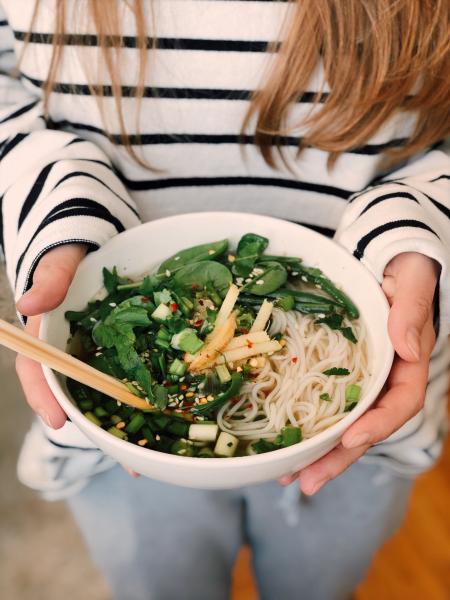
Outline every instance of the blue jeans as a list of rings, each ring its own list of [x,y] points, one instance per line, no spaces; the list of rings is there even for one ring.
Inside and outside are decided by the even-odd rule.
[[[122,600],[222,600],[229,598],[231,572],[239,547],[245,542],[252,546],[255,573],[261,600],[347,600],[364,575],[376,550],[401,524],[412,484],[411,480],[398,477],[377,466],[358,463],[311,498],[299,494],[297,483],[283,489],[276,482],[237,490],[203,491],[172,486],[145,478],[133,479],[118,467],[99,475],[80,493],[69,499],[69,504],[86,540],[94,560],[108,581],[115,598]]]

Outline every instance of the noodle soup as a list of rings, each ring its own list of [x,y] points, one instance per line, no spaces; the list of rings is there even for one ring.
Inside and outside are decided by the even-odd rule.
[[[65,313],[71,329],[70,350],[94,367],[122,380],[132,392],[146,400],[149,409],[143,411],[120,405],[113,400],[74,381],[68,380],[68,388],[79,408],[88,419],[114,436],[146,448],[180,456],[207,458],[263,453],[290,446],[312,437],[340,420],[357,405],[367,386],[369,377],[365,328],[351,299],[318,269],[304,265],[299,257],[266,255],[269,239],[250,232],[242,236],[236,248],[230,250],[227,239],[181,250],[161,263],[158,270],[137,281],[119,275],[116,270],[104,270],[105,298],[92,301],[83,311]]]

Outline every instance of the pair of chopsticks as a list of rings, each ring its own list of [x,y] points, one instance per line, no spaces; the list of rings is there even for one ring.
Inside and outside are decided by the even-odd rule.
[[[10,349],[42,364],[60,373],[107,395],[120,402],[139,409],[147,410],[151,407],[146,401],[136,396],[129,391],[125,384],[77,359],[76,358],[29,334],[25,331],[5,321],[0,318],[0,344]]]

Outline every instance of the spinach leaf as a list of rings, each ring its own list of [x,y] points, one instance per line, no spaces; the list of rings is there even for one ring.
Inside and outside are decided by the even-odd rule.
[[[283,265],[274,261],[266,262],[260,265],[260,268],[263,269],[263,273],[256,277],[250,282],[245,285],[241,288],[241,292],[247,292],[259,296],[264,296],[273,292],[283,285],[284,285],[287,279],[287,272]]]
[[[192,289],[193,288],[204,289],[210,286],[218,292],[224,298],[232,282],[232,275],[227,267],[218,262],[205,260],[200,262],[186,265],[175,273],[173,280],[176,287]]]
[[[353,330],[349,327],[343,327],[345,328],[341,328],[340,330],[344,337],[353,343],[355,343],[356,344],[358,340],[357,339],[354,334]]]
[[[256,262],[261,256],[268,245],[270,241],[266,238],[252,233],[248,233],[241,237],[237,247],[236,257],[233,263],[232,271],[235,276],[248,277]]]
[[[186,265],[202,261],[212,260],[223,255],[228,249],[228,239],[218,241],[192,247],[182,250],[164,261],[160,266],[157,273],[164,273],[169,270],[172,274],[178,271]]]

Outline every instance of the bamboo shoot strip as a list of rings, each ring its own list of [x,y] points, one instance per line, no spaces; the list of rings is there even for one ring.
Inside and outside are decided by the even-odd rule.
[[[279,351],[283,347],[275,340],[272,341],[254,344],[252,348],[246,347],[242,347],[231,350],[224,351],[216,360],[216,364],[230,363],[236,361],[248,358],[262,354],[266,354]]]
[[[224,299],[216,318],[214,331],[210,335],[211,339],[214,336],[215,332],[221,328],[225,323],[232,312],[235,304],[237,300],[239,293],[238,287],[235,284],[231,284],[227,293]]]
[[[234,337],[226,347],[225,349],[226,351],[246,346],[250,347],[254,344],[259,343],[270,341],[268,334],[264,331],[255,332]]]
[[[149,410],[152,405],[132,394],[123,383],[75,358],[68,354],[14,326],[0,319],[0,344],[10,349],[42,364],[60,373],[107,395],[123,403],[142,410]]]
[[[261,306],[254,322],[250,330],[250,333],[262,331],[264,330],[273,310],[273,304],[266,299],[265,298]]]

